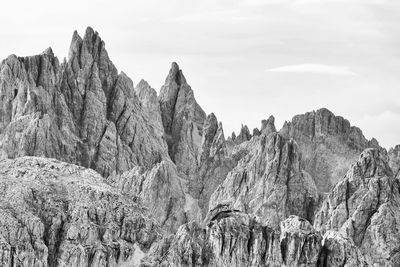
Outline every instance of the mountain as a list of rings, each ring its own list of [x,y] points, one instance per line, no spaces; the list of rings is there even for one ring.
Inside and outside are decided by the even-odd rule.
[[[222,124],[214,113],[206,113],[196,100],[194,92],[178,64],[173,61],[159,93],[142,78],[136,86],[126,74],[119,72],[110,59],[104,42],[92,28],[88,27],[83,37],[74,31],[67,58],[61,64],[50,48],[39,55],[27,57],[8,56],[0,65],[0,266],[396,266],[400,265],[400,234],[397,226],[400,222],[399,194],[400,145],[386,151],[375,139],[367,140],[360,129],[324,108],[296,116],[277,131],[273,116],[261,121],[260,127],[251,130],[243,123],[239,133],[226,137]]]
[[[365,149],[370,147],[381,148],[375,139],[367,140],[360,129],[351,125],[349,121],[340,116],[336,116],[327,109],[323,108],[316,111],[306,113],[301,115],[297,115],[289,122],[285,122],[283,127],[279,132],[284,136],[288,138],[293,138],[299,146],[302,153],[302,165],[307,172],[312,176],[318,189],[324,192],[329,192],[333,186],[337,183],[339,178],[345,174],[351,163],[355,161],[360,153]]]

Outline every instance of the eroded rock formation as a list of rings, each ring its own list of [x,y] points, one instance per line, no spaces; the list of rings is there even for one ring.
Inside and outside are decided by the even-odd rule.
[[[393,173],[386,160],[386,156],[378,149],[367,149],[360,155],[359,159],[350,169],[345,176],[333,189],[317,214],[314,224],[316,228],[322,232],[330,230],[338,231],[345,237],[353,240],[354,244],[360,249],[365,256],[367,261],[370,265],[381,266],[396,266],[400,264],[400,255],[399,251],[400,237],[398,226],[400,222],[400,187],[399,180],[394,178]]]
[[[166,145],[156,131],[152,121],[147,120],[134,91],[133,83],[124,73],[118,74],[117,70],[109,59],[103,42],[95,31],[88,27],[83,39],[75,32],[71,44],[68,60],[60,65],[50,49],[37,56],[21,58],[14,56],[9,57],[0,65],[1,108],[0,150],[3,157],[13,158],[26,155],[56,158],[68,162],[92,168],[106,177],[115,172],[120,173],[138,165],[151,167],[167,156]]]
[[[146,209],[134,202],[131,198],[124,196],[117,190],[106,184],[101,176],[92,170],[50,159],[31,157],[23,157],[13,160],[0,160],[0,266],[119,266],[124,263],[131,264],[140,262],[140,258],[161,237],[161,230],[154,220],[150,218]]]
[[[294,139],[302,152],[302,165],[307,172],[312,176],[318,189],[324,192],[329,192],[330,190],[346,172],[350,166],[357,158],[360,153],[365,149],[369,147],[375,147],[379,148],[379,145],[375,139],[368,141],[359,128],[350,125],[349,121],[340,116],[336,116],[327,109],[323,108],[318,110],[293,117],[292,121],[286,122],[280,132],[283,136]]]
[[[279,223],[290,215],[297,215],[312,221],[314,212],[319,200],[318,192],[310,175],[301,169],[300,164],[301,155],[296,144],[293,140],[288,140],[277,133],[273,133],[267,136],[263,134],[257,137],[253,137],[247,144],[248,153],[240,160],[238,164],[228,175],[224,181],[216,190],[213,194],[210,201],[211,210],[221,204],[228,205],[233,209],[258,216],[271,227],[278,227]]]

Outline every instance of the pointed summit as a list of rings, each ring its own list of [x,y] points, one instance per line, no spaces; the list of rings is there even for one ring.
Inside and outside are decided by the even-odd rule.
[[[137,85],[135,89],[138,88],[147,88],[151,86],[149,85],[148,82],[143,79],[141,79]]]
[[[159,100],[163,125],[166,135],[169,152],[171,158],[177,165],[179,170],[180,160],[185,161],[185,157],[190,157],[189,161],[193,161],[191,168],[196,166],[198,155],[200,149],[203,124],[206,118],[206,115],[195,99],[193,91],[186,81],[186,80],[181,70],[176,62],[173,62],[170,69],[164,85],[162,87],[158,98]],[[183,151],[177,151],[185,146],[188,146],[193,148],[189,155],[184,156],[179,154]],[[191,135],[188,139],[188,131],[192,132]]]
[[[83,72],[85,76],[92,72],[92,68],[97,68],[102,88],[106,95],[108,97],[112,88],[117,80],[118,72],[116,68],[110,59],[106,50],[104,41],[100,38],[99,34],[90,27],[87,27],[83,40],[76,31],[74,31],[69,51],[68,63],[76,77],[79,71]]]
[[[186,80],[183,74],[181,69],[180,69],[178,64],[176,62],[172,62],[170,70],[165,82],[166,84],[169,83],[175,83],[178,85],[187,84]]]
[[[74,60],[73,59],[74,57],[80,53],[80,49],[82,44],[82,39],[76,30],[75,30],[73,34],[69,50],[68,57],[68,61]]]
[[[251,135],[249,129],[247,125],[242,125],[241,128],[239,135],[236,137],[235,142],[236,144],[240,144],[247,141],[251,139],[252,136]]]
[[[54,57],[54,55],[53,51],[51,47],[48,47],[47,49],[42,52],[42,54],[52,56],[50,57]]]
[[[261,133],[267,135],[273,132],[276,132],[276,129],[274,124],[275,120],[275,119],[272,115],[266,120],[262,120]]]

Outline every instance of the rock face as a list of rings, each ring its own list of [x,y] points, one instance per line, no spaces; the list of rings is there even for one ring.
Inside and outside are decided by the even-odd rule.
[[[221,123],[218,123],[217,119],[212,112],[206,119],[204,124],[200,160],[200,165],[198,171],[197,183],[193,183],[194,188],[190,191],[194,192],[194,196],[199,199],[199,205],[202,210],[202,215],[204,218],[209,207],[209,200],[212,194],[215,190],[225,179],[230,170],[238,163],[229,157],[224,136],[224,134]]]
[[[200,151],[202,136],[203,125],[206,118],[206,114],[197,103],[194,97],[193,91],[187,83],[185,78],[177,63],[173,62],[165,82],[160,92],[159,99],[163,124],[167,140],[169,154],[172,160],[177,166],[179,174],[183,174],[187,176],[195,175]]]
[[[68,60],[60,65],[50,49],[37,56],[21,58],[12,55],[2,62],[0,68],[0,86],[1,90],[0,111],[0,149],[2,157],[13,158],[26,155],[56,158],[63,161],[89,167],[106,176],[115,172],[120,173],[138,165],[151,167],[167,156],[167,150],[165,144],[156,131],[151,121],[146,120],[142,107],[134,92],[133,83],[124,73],[118,74],[116,69],[108,57],[104,43],[92,29],[88,28],[83,39],[75,32],[71,44]]]
[[[297,142],[302,153],[302,165],[307,172],[312,176],[318,189],[324,192],[329,192],[332,187],[337,183],[337,179],[343,176],[349,168],[351,163],[355,161],[360,153],[365,149],[369,147],[380,147],[375,139],[368,141],[359,128],[350,125],[349,121],[340,116],[336,116],[328,110],[323,108],[316,111],[306,113],[302,115],[298,115],[293,118],[291,122],[286,122],[280,132],[285,137],[292,138]]]
[[[386,156],[377,149],[367,149],[360,155],[359,159],[350,169],[346,175],[333,189],[317,214],[314,225],[319,230],[323,232],[330,230],[338,231],[345,237],[353,240],[354,244],[358,247],[365,256],[368,263],[375,266],[398,266],[400,262],[399,243],[400,245],[400,234],[398,226],[400,222],[400,187],[399,180],[394,178],[393,173],[386,160]]]
[[[236,137],[234,139],[235,144],[237,144],[237,145],[250,140],[252,136],[251,135],[247,125],[242,126],[239,135]]]
[[[333,231],[329,231],[324,234],[322,245],[324,246],[321,251],[318,262],[318,266],[328,266],[337,267],[341,266],[345,267],[360,266],[369,266],[366,262],[364,257],[358,247],[355,246],[354,242],[350,239],[344,237],[338,232]]]
[[[0,266],[119,266],[125,263],[132,266],[144,252],[149,250],[153,243],[158,240],[162,232],[155,222],[148,217],[146,210],[105,183],[100,175],[92,170],[61,162],[55,160],[31,157],[23,157],[13,160],[0,160]]]
[[[149,171],[142,167],[136,167],[120,175],[111,176],[107,178],[108,183],[119,189],[122,193],[127,195],[136,201],[148,208],[161,227],[170,232],[175,232],[178,227],[189,220],[202,220],[199,217],[199,209],[194,207],[190,210],[185,210],[186,201],[184,189],[177,174],[175,165],[169,161],[162,161]]]
[[[150,86],[146,81],[142,79],[135,88],[135,92],[141,103],[144,111],[144,115],[148,117],[146,122],[153,122],[149,125],[154,125],[156,132],[158,136],[163,137],[164,132],[161,115],[160,105],[158,101],[157,92],[152,88]]]
[[[263,135],[254,138],[248,143],[249,151],[239,162],[237,166],[229,173],[225,180],[216,190],[213,194],[210,201],[210,210],[222,204],[227,205],[233,209],[259,216],[265,223],[271,227],[278,227],[279,223],[290,215],[297,215],[312,221],[313,217],[313,213],[318,203],[319,199],[318,193],[311,177],[300,168],[300,155],[297,144],[292,140],[287,140],[278,133],[273,133],[267,136]]]
[[[400,179],[400,145],[398,145],[393,148],[390,149],[388,153],[389,163],[389,165],[393,171],[396,178]]]
[[[239,212],[225,210],[215,215],[204,227],[193,222],[182,226],[180,228],[174,237],[170,237],[159,245],[153,252],[142,261],[143,266],[252,266],[256,267],[265,266],[271,267],[292,266],[344,266],[348,267],[359,266],[367,266],[361,253],[350,240],[343,238],[338,232],[328,232],[323,238],[312,226],[309,222],[296,216],[291,216],[282,222],[279,229],[275,230],[263,225],[253,217]]]
[[[228,157],[225,139],[222,127],[213,113],[207,116],[195,100],[193,92],[178,65],[174,62],[163,86],[160,91],[159,100],[161,110],[162,120],[170,157],[176,166],[178,175],[187,181],[187,194],[198,200],[202,215],[203,217],[208,209],[208,202],[211,194],[215,189],[225,178],[228,172],[234,167],[236,162]]]

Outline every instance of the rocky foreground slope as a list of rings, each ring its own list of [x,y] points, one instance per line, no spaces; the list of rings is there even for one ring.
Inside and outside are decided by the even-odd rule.
[[[178,64],[173,62],[159,94],[143,79],[135,86],[130,78],[114,66],[98,33],[89,27],[83,37],[73,34],[68,57],[60,64],[50,48],[39,55],[28,57],[10,56],[0,63],[0,266],[400,266],[400,187],[399,183],[400,145],[386,152],[375,139],[367,140],[360,129],[325,108],[296,116],[279,130],[275,128],[273,115],[261,122],[261,127],[252,131],[244,124],[239,133],[225,138],[222,124],[213,113],[207,115],[195,99],[194,93]]]

